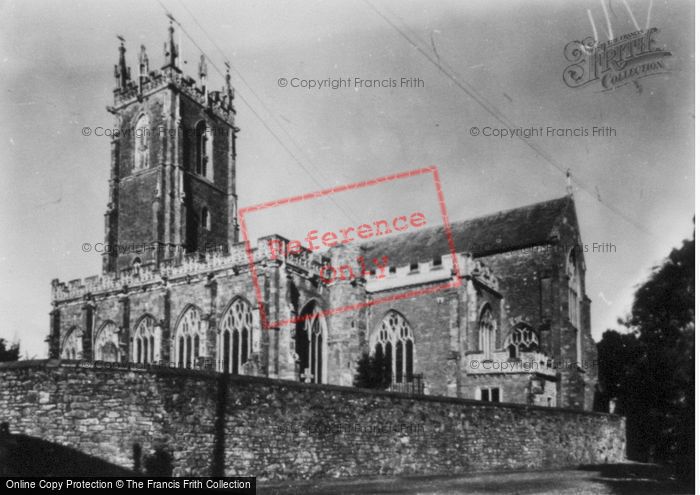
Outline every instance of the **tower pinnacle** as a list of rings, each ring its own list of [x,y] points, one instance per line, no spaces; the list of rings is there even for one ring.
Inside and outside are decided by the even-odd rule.
[[[138,59],[139,59],[139,91],[141,92],[144,81],[148,78],[149,62],[145,46],[141,44],[141,48]]]
[[[226,72],[225,79],[226,89],[226,93],[230,102],[232,103],[233,97],[233,88],[231,82],[230,65],[228,61],[225,62]]]
[[[174,38],[174,19],[169,13],[168,16],[170,20],[168,42],[166,42],[164,48],[165,62],[164,69],[170,67],[180,72],[179,63],[179,47]]]
[[[126,49],[124,45],[125,40],[122,36],[118,35],[117,37],[120,41],[119,52],[119,56],[118,63],[115,67],[114,75],[119,89],[125,89],[130,79],[130,69],[126,66],[125,55]]]
[[[207,80],[208,70],[206,58],[207,57],[203,54],[200,55],[199,70],[198,70],[200,82],[205,95],[205,102],[207,97],[208,92],[207,91]]]

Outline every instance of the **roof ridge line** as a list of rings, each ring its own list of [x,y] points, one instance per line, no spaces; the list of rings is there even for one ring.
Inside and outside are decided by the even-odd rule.
[[[532,203],[517,207],[509,208],[510,209],[497,210],[496,212],[484,214],[479,216],[461,219],[450,222],[450,226],[460,224],[505,214],[535,206],[570,199],[570,195],[566,195],[543,201]],[[445,227],[444,223],[436,223],[438,224],[427,225],[424,230],[444,228]],[[374,238],[370,243],[375,241]],[[405,233],[400,234],[401,235],[405,235]],[[378,242],[380,239],[376,239]]]
[[[517,207],[510,208],[501,210],[497,210],[496,212],[484,214],[479,216],[457,221],[450,223],[466,222],[499,215],[506,214],[516,211],[539,205],[570,199],[570,195],[566,195],[555,198],[528,204]]]

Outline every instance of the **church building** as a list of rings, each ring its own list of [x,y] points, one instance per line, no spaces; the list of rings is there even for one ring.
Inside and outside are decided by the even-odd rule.
[[[49,341],[50,358],[171,366],[351,387],[362,354],[381,355],[387,366],[390,390],[483,400],[591,410],[597,377],[595,344],[590,331],[590,301],[585,290],[585,266],[573,195],[450,224],[462,283],[453,288],[323,316],[325,309],[370,301],[402,292],[408,287],[428,287],[448,281],[455,272],[443,227],[432,227],[320,253],[270,253],[271,240],[281,247],[290,241],[276,234],[256,240],[252,255],[262,300],[255,291],[246,245],[239,238],[236,169],[236,115],[229,73],[222,89],[209,88],[206,61],[202,56],[196,80],[183,73],[172,24],[161,69],[152,69],[144,46],[138,54],[138,73],[132,77],[122,40],[115,72],[114,104],[108,108],[120,133],[112,138],[108,204],[105,214],[105,247],[102,275],[67,282],[53,281]],[[370,258],[386,255],[392,263],[384,280],[339,279],[328,285],[319,280],[319,267],[358,255]],[[261,306],[271,322],[297,321],[268,329],[261,326]]]

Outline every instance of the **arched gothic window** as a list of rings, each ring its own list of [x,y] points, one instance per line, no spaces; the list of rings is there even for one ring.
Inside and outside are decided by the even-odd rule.
[[[61,358],[74,360],[82,358],[82,349],[83,347],[82,343],[83,331],[74,326],[69,331],[65,338],[61,347]]]
[[[138,120],[134,130],[134,166],[135,170],[141,170],[149,168],[149,157],[150,131],[149,121],[148,117],[144,113]]]
[[[218,357],[217,361],[219,370],[234,374],[242,373],[244,364],[248,361],[252,352],[253,342],[253,315],[251,306],[245,301],[239,298],[234,301],[223,316],[218,339]]]
[[[374,333],[370,341],[370,347],[376,358],[384,361],[385,381],[391,383],[405,383],[413,381],[414,349],[414,338],[412,330],[405,318],[399,313],[392,310],[385,315],[381,323]]]
[[[490,305],[486,305],[482,310],[479,322],[479,347],[483,354],[485,359],[491,359],[495,346],[496,321],[493,316]]]
[[[136,328],[132,342],[132,361],[139,363],[157,363],[160,359],[160,350],[161,334],[160,329],[157,325],[155,319],[149,316],[145,316],[139,323]]]
[[[213,181],[213,164],[212,160],[213,154],[213,136],[210,128],[203,120],[198,122],[195,128],[196,149],[195,166],[195,172],[199,175]]]
[[[192,368],[198,365],[198,358],[203,355],[202,346],[205,341],[205,325],[201,318],[200,311],[191,305],[181,318],[175,332],[173,344],[173,358],[174,364],[178,367]]]
[[[94,350],[95,360],[111,362],[121,362],[121,353],[119,345],[119,330],[116,324],[112,322],[106,322],[101,328],[95,336],[93,348]]]
[[[569,253],[567,260],[568,292],[569,293],[568,302],[568,307],[569,319],[576,332],[576,359],[577,363],[581,363],[581,336],[580,313],[580,306],[581,296],[580,298],[581,284],[579,262],[576,255],[576,248],[572,248]]]
[[[510,358],[517,358],[520,352],[534,352],[539,350],[539,339],[537,333],[529,326],[521,323],[515,326],[510,333],[507,338],[504,346],[507,350]]]
[[[327,343],[325,319],[318,312],[318,305],[312,301],[305,306],[301,313],[301,319],[297,322],[295,332],[295,346],[298,359],[300,380],[309,383],[323,383],[325,379],[326,353],[326,347]]]

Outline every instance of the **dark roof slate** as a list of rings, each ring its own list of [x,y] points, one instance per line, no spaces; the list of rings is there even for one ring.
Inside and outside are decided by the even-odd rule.
[[[457,252],[471,252],[475,257],[515,250],[546,243],[551,239],[557,221],[572,201],[570,195],[555,199],[450,224]],[[428,261],[440,255],[449,253],[449,247],[443,226],[435,226],[408,233],[370,241],[363,245],[365,258],[388,256],[390,266],[400,266],[419,261]]]

